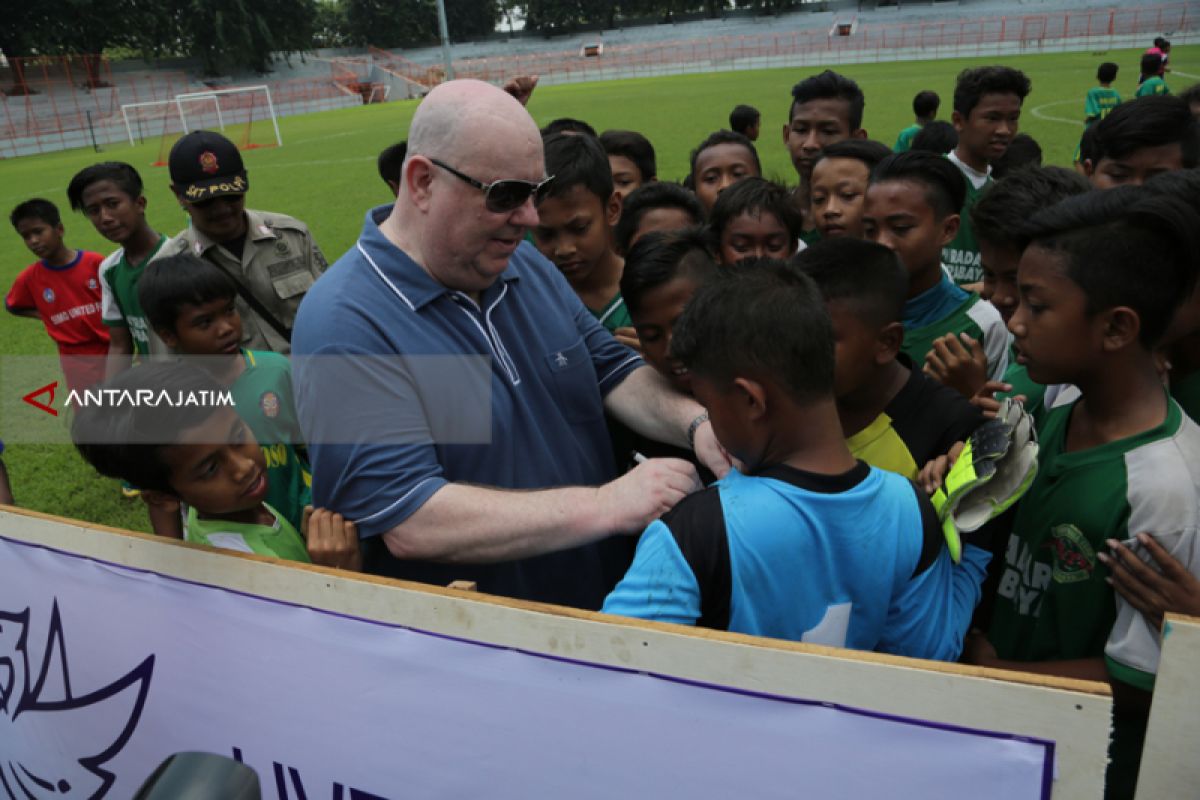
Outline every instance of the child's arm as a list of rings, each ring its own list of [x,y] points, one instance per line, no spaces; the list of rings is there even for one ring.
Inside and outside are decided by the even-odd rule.
[[[40,314],[35,309],[23,308],[14,308],[5,306],[8,312],[16,316],[26,317],[27,318],[40,319]]]
[[[36,309],[34,295],[29,285],[28,276],[30,271],[27,267],[17,277],[5,298],[4,303],[6,310],[13,315],[31,318],[40,319],[40,315]]]
[[[15,502],[5,463],[0,459],[0,504],[7,505],[15,505]]]
[[[303,526],[307,549],[312,562],[318,565],[350,571],[362,571],[362,557],[359,540],[355,523],[327,509],[306,506],[304,510]]]
[[[123,372],[131,366],[133,349],[132,337],[128,328],[120,327],[109,327],[110,343],[107,355],[105,374],[105,379],[110,380]]]
[[[701,591],[696,577],[677,544],[671,531],[663,521],[658,520],[651,523],[640,539],[633,562],[622,579],[605,600],[601,612],[623,616],[689,625],[695,625],[701,616]]]

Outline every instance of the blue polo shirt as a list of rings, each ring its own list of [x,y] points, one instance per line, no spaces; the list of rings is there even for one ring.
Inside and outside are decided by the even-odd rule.
[[[644,362],[601,327],[555,267],[524,241],[505,270],[477,303],[467,295],[442,286],[383,235],[378,226],[392,210],[388,205],[368,212],[360,239],[308,292],[297,315],[293,343],[296,401],[312,464],[314,504],[343,514],[357,523],[361,537],[370,540],[365,568],[377,574],[444,585],[456,579],[476,581],[483,592],[596,609],[629,564],[634,543],[631,537],[613,537],[595,544],[533,558],[490,565],[450,565],[395,559],[377,537],[405,520],[448,481],[509,489],[531,489],[607,483],[617,474],[603,409],[603,397]],[[491,435],[489,444],[443,443],[431,434],[403,444],[387,426],[421,429],[412,421],[455,399],[420,380],[397,382],[395,406],[382,415],[375,409],[355,409],[356,393],[342,381],[327,380],[309,356],[339,355],[480,356],[490,359]],[[369,422],[351,442],[339,420],[360,411]]]

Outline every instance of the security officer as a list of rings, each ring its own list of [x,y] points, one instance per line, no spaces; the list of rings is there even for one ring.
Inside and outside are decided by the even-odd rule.
[[[305,223],[282,214],[245,209],[245,194],[250,188],[241,155],[234,143],[217,132],[195,131],[182,137],[172,148],[169,158],[171,188],[192,224],[164,245],[156,258],[188,252],[212,262],[233,278],[238,288],[237,306],[244,325],[243,348],[290,353],[292,328],[298,307],[306,292],[328,266]]]

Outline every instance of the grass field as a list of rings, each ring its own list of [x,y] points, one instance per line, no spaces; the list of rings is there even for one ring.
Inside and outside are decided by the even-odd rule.
[[[415,100],[281,119],[284,147],[249,151],[245,156],[251,185],[248,206],[290,214],[306,221],[331,262],[354,244],[367,209],[390,199],[375,170],[375,156],[383,147],[406,136]],[[721,73],[538,88],[528,108],[539,124],[564,115],[586,119],[598,129],[627,128],[642,131],[656,145],[660,177],[676,179],[685,175],[690,149],[712,130],[726,126],[728,112],[737,102],[753,104],[764,113],[759,148],[766,174],[792,182],[795,178],[780,139],[792,85],[815,68]],[[188,223],[169,190],[166,169],[152,167],[160,146],[156,140],[136,147],[107,147],[102,154],[82,150],[0,161],[0,207],[6,215],[16,203],[37,195],[51,200],[63,209],[69,245],[107,253],[111,248],[82,217],[68,212],[64,188],[75,171],[99,160],[128,160],[142,173],[147,189],[149,219],[157,230],[174,235]],[[141,503],[121,500],[115,483],[97,478],[68,445],[11,444],[4,454],[18,504],[42,511],[137,530],[149,530]],[[1122,66],[1117,88],[1128,98],[1135,87],[1139,50],[1039,55],[998,60],[1026,71],[1033,81],[1033,92],[1025,104],[1021,127],[1041,143],[1048,163],[1068,165],[1082,128],[1083,99],[1100,61],[1113,60]],[[941,118],[949,118],[955,75],[965,67],[997,62],[995,58],[846,66],[840,70],[858,81],[867,98],[864,127],[876,138],[890,145],[900,129],[911,123],[910,99],[918,90],[933,89],[942,96]],[[40,322],[0,314],[0,356],[55,353]],[[0,289],[6,291],[18,271],[33,259],[8,226],[0,237]],[[1200,77],[1200,45],[1173,49],[1171,87],[1178,92]],[[0,391],[25,393],[30,387],[0,386]]]

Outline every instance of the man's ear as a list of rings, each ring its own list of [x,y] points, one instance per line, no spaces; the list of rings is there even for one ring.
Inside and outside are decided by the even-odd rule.
[[[410,156],[406,162],[401,174],[401,189],[406,189],[414,205],[423,211],[428,210],[432,197],[433,163],[423,156]]]
[[[953,110],[951,116],[951,122],[957,132],[961,133],[966,123],[966,118],[961,113],[956,110]]]
[[[1104,311],[1103,347],[1106,352],[1115,352],[1138,343],[1141,325],[1140,318],[1137,312],[1131,308],[1123,306],[1118,306]]]
[[[945,246],[952,242],[957,235],[960,227],[961,219],[960,214],[951,214],[946,216],[941,224],[942,230],[941,246]]]
[[[878,333],[875,348],[875,361],[878,366],[882,366],[896,359],[903,346],[904,334],[903,324],[899,322],[892,322],[883,327]]]
[[[740,402],[745,408],[747,412],[747,419],[753,422],[761,419],[767,414],[767,406],[766,391],[761,383],[744,377],[734,379],[732,390],[738,397]]]
[[[605,208],[606,222],[610,229],[614,227],[620,219],[623,203],[623,199],[621,195],[614,191],[610,196]]]
[[[157,490],[141,490],[140,495],[143,502],[150,506],[171,510],[178,510],[180,506],[180,501],[178,497],[170,493]]]

